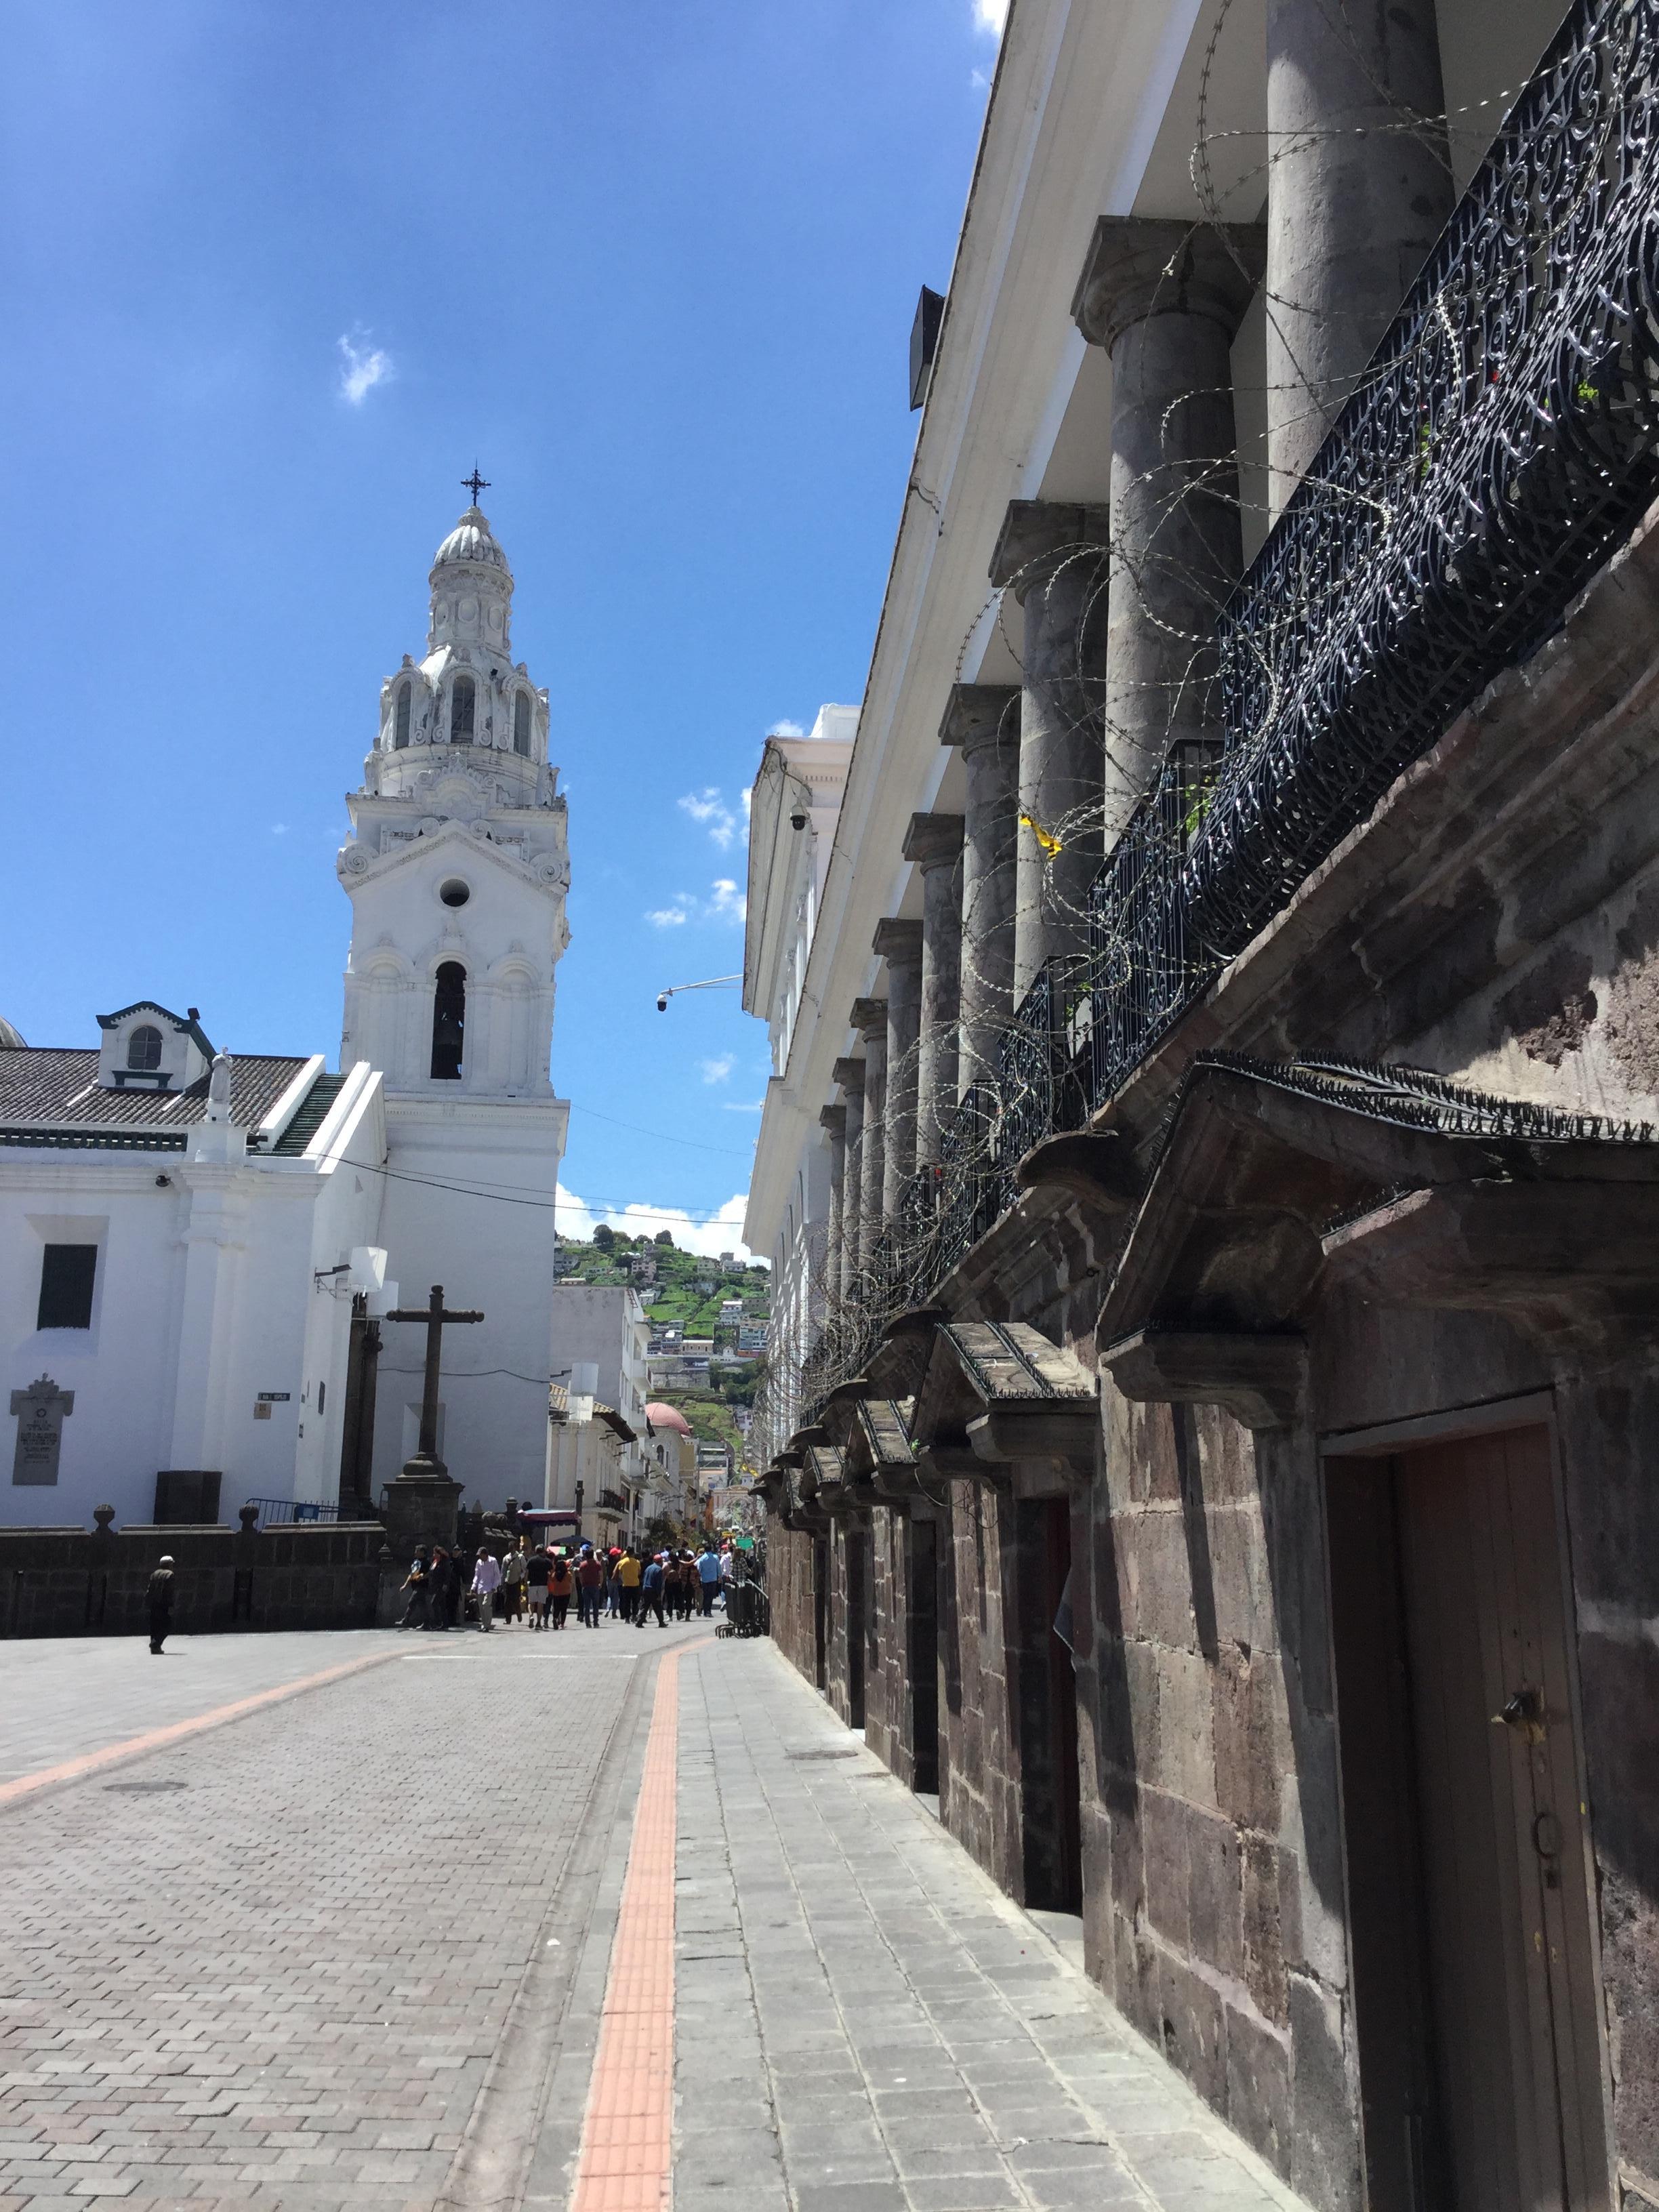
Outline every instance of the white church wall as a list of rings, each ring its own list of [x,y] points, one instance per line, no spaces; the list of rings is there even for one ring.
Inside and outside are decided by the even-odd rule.
[[[152,1519],[157,1473],[189,1468],[222,1474],[220,1518],[231,1522],[246,1498],[337,1498],[350,1302],[317,1294],[313,1273],[379,1239],[382,1139],[379,1081],[367,1066],[356,1073],[307,1159],[193,1160],[174,1153],[108,1154],[31,1147],[0,1159],[0,1405],[44,1373],[76,1398],[65,1422],[56,1486],[14,1486],[9,1451],[0,1467],[0,1522],[89,1526],[94,1505],[112,1504],[118,1526]],[[37,1330],[42,1252],[46,1243],[97,1244],[91,1328]],[[313,1412],[315,1380],[326,1381],[323,1418]]]

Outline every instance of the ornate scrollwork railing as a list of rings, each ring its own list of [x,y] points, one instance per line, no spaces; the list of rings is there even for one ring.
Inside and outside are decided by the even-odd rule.
[[[1659,14],[1653,0],[1578,0],[1505,123],[1347,405],[1224,615],[1219,631],[1229,752],[1213,800],[1180,871],[1187,924],[1218,957],[1240,951],[1389,787],[1499,672],[1534,650],[1659,493]]]

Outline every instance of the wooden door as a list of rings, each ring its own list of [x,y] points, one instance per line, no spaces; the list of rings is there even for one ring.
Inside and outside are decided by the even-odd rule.
[[[1454,2212],[1598,2212],[1609,2200],[1585,1833],[1567,1658],[1565,1576],[1547,1431],[1530,1427],[1414,1449],[1396,1462],[1395,1500],[1420,1848],[1420,1879],[1439,2119],[1438,2157],[1417,2162],[1419,2173],[1438,2167]]]
[[[869,1542],[866,1534],[855,1528],[848,1531],[843,1540],[843,1560],[845,1604],[843,1623],[848,1727],[853,1729],[863,1729],[866,1720],[866,1613],[870,1600],[868,1565]]]
[[[937,1794],[939,1787],[939,1562],[937,1526],[930,1520],[910,1518],[907,1524],[908,1602],[907,1679],[912,1706],[912,1786],[919,1794]]]

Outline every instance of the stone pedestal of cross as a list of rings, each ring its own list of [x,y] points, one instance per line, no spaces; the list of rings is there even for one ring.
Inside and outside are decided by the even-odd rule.
[[[437,1454],[438,1398],[441,1381],[442,1333],[445,1325],[479,1323],[486,1317],[477,1310],[445,1310],[442,1285],[433,1285],[426,1308],[396,1310],[385,1317],[392,1322],[425,1324],[427,1334],[422,1396],[417,1449],[386,1491],[387,1542],[396,1559],[406,1561],[419,1543],[453,1545],[460,1489]]]

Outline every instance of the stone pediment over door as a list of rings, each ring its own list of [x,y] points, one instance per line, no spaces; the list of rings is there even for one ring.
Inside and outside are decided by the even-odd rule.
[[[1586,1292],[1617,1246],[1636,1276],[1659,1276],[1650,1254],[1659,1222],[1659,1152],[1648,1129],[1472,1092],[1419,1071],[1317,1062],[1261,1063],[1213,1053],[1195,1060],[1176,1098],[1169,1134],[1106,1293],[1097,1328],[1103,1367],[1135,1399],[1222,1403],[1255,1428],[1288,1420],[1299,1380],[1298,1337],[1334,1268],[1366,1277],[1366,1296],[1400,1304],[1522,1305],[1537,1295],[1550,1271],[1558,1298],[1569,1276]],[[1388,1249],[1402,1262],[1406,1243],[1419,1247],[1416,1269],[1391,1266],[1376,1238],[1386,1231]],[[1529,1258],[1522,1252],[1529,1225],[1537,1231]]]
[[[924,1475],[980,1480],[1021,1495],[1044,1495],[1091,1478],[1097,1462],[1100,1431],[1097,1382],[1074,1355],[1051,1342],[1030,1323],[957,1322],[936,1325],[931,1357],[917,1398],[912,1431]]]

